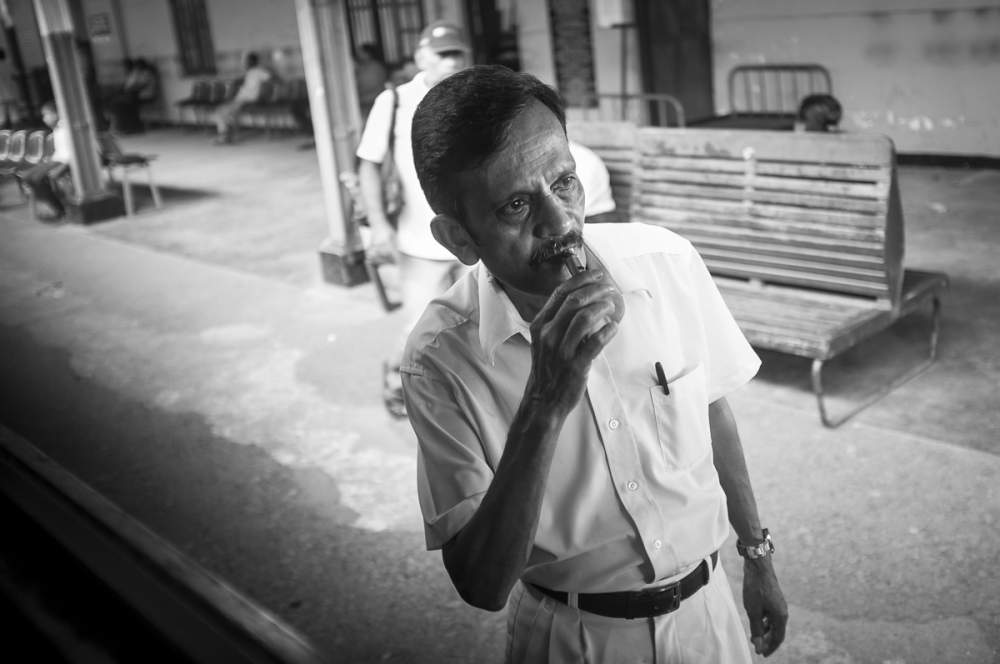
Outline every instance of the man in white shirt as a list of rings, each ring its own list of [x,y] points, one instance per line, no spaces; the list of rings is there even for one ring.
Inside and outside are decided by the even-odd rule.
[[[60,120],[55,102],[47,102],[41,106],[42,121],[52,129],[51,138],[54,150],[48,159],[19,172],[18,176],[26,188],[31,191],[36,202],[43,204],[38,210],[38,218],[44,221],[56,221],[65,215],[65,206],[57,190],[55,182],[59,177],[67,172],[72,154],[72,137],[68,126]]]
[[[256,53],[251,52],[246,55],[245,62],[246,69],[241,86],[233,98],[217,107],[214,118],[217,128],[216,144],[232,144],[234,140],[234,132],[236,120],[241,109],[247,104],[255,102],[259,99],[263,83],[272,80],[272,73],[266,68],[259,65],[259,58]]]
[[[400,315],[405,322],[405,329],[396,346],[385,360],[383,395],[387,408],[396,416],[405,416],[398,371],[399,362],[406,335],[429,300],[447,289],[464,269],[447,250],[435,241],[430,230],[430,221],[434,215],[423,194],[414,168],[410,140],[410,127],[416,107],[430,89],[444,79],[468,65],[469,47],[461,29],[452,24],[439,21],[428,25],[421,33],[414,56],[419,72],[407,83],[383,92],[375,99],[356,153],[359,159],[359,184],[372,234],[367,253],[370,259],[394,260],[398,264],[402,306]],[[403,205],[393,226],[386,214],[382,198],[380,166],[389,152],[390,127],[392,131],[392,154],[402,185]]]
[[[413,117],[413,147],[416,170],[435,215],[431,225],[435,238],[466,265],[479,265],[429,306],[409,337],[401,369],[408,413],[419,442],[418,487],[428,549],[441,549],[445,566],[459,594],[473,606],[496,611],[508,605],[508,662],[594,663],[641,662],[750,663],[749,647],[718,553],[733,526],[744,562],[743,599],[756,652],[769,656],[783,641],[788,610],[772,565],[770,536],[761,526],[738,432],[725,396],[754,376],[760,363],[731,316],[700,257],[688,241],[663,228],[638,224],[597,224],[584,226],[583,192],[565,134],[565,115],[558,96],[535,78],[498,67],[476,67],[454,75],[429,92]]]

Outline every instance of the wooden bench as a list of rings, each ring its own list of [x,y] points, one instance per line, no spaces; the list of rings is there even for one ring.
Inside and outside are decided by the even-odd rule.
[[[633,220],[666,226],[690,240],[700,252],[746,337],[756,347],[812,358],[812,385],[824,425],[834,427],[927,367],[935,358],[939,326],[940,294],[948,282],[945,274],[903,269],[903,220],[896,177],[894,148],[890,140],[879,135],[799,133],[740,130],[640,128],[637,134],[637,163],[631,212]],[[932,313],[929,356],[912,371],[880,388],[841,416],[830,417],[825,406],[822,378],[823,364],[929,302]]]
[[[629,122],[573,121],[567,123],[567,134],[569,138],[588,147],[601,157],[609,171],[612,193],[619,221],[628,221],[628,211],[631,204],[634,173],[636,136],[637,126]]]

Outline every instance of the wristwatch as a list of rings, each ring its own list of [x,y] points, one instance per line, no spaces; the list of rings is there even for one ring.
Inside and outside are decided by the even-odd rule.
[[[771,539],[768,529],[764,528],[762,531],[763,537],[762,541],[754,545],[746,545],[737,539],[736,547],[740,556],[748,559],[753,560],[769,556],[774,553],[775,548]]]

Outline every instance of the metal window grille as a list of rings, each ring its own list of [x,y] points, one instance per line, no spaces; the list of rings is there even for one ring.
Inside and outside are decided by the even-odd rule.
[[[348,0],[347,6],[352,49],[356,51],[359,44],[372,43],[379,47],[386,64],[390,66],[398,66],[411,59],[424,23],[423,4],[418,0]]]
[[[169,0],[174,25],[182,71],[187,76],[210,74],[216,74],[215,52],[206,7],[204,0]]]

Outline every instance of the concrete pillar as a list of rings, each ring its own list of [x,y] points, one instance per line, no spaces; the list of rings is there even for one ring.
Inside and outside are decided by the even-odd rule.
[[[295,0],[300,35],[302,58],[309,92],[310,108],[328,223],[328,236],[319,251],[325,281],[339,285],[352,286],[367,281],[362,241],[356,225],[351,218],[351,200],[339,182],[339,173],[355,169],[355,151],[362,127],[347,22],[345,0]]]
[[[105,190],[101,176],[101,167],[96,146],[95,123],[75,37],[71,9],[67,0],[34,0],[36,15],[61,123],[70,128],[72,156],[70,160],[70,170],[77,199],[68,202],[67,210],[70,218],[86,223],[123,215],[124,207],[120,197]]]

